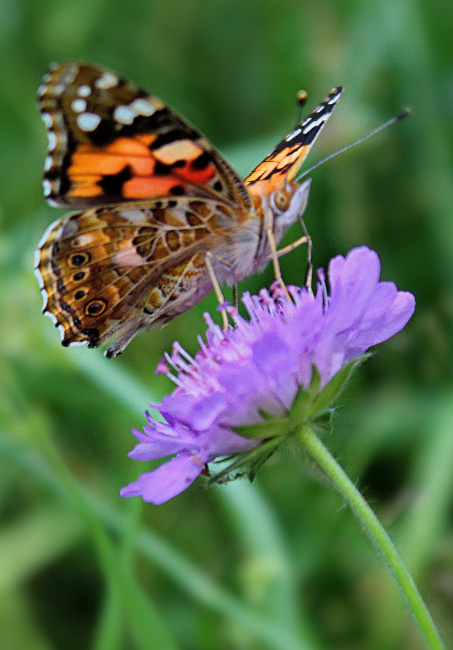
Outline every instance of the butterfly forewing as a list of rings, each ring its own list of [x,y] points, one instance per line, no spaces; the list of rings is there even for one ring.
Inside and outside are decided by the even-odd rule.
[[[281,183],[283,179],[292,181],[306,158],[318,136],[328,120],[341,97],[343,91],[343,87],[335,87],[329,94],[305,120],[286,136],[262,162],[258,165],[244,181],[247,186],[259,183],[266,184],[268,190],[275,187]]]
[[[54,66],[45,76],[38,92],[41,114],[48,131],[48,154],[46,158],[43,185],[45,195],[51,204],[61,207],[84,207],[166,196],[215,194],[234,204],[249,206],[250,200],[241,180],[210,143],[191,126],[163,104],[158,98],[149,95],[134,84],[100,68],[74,63]]]

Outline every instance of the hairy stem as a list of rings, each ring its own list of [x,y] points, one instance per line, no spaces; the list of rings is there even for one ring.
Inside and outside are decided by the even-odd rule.
[[[310,427],[304,425],[299,432],[299,436],[305,450],[309,455],[321,468],[341,495],[361,524],[364,530],[386,563],[394,579],[405,599],[410,611],[420,630],[425,640],[427,648],[431,650],[444,650],[444,646],[437,630],[422,598],[411,576],[391,539],[364,498],[328,450]]]

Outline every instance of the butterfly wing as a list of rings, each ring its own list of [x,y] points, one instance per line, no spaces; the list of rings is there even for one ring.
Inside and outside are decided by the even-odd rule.
[[[177,196],[187,195],[224,197],[226,202],[246,208],[251,206],[250,197],[241,180],[228,164],[204,137],[157,98],[148,94],[135,85],[104,69],[77,63],[53,65],[45,76],[38,92],[38,102],[48,135],[48,154],[45,160],[43,186],[46,199],[54,206],[82,208],[99,205],[105,205],[170,195]]]
[[[267,194],[285,181],[293,181],[302,164],[327,121],[330,117],[343,92],[343,87],[335,87],[320,105],[299,125],[285,137],[263,161],[251,172],[244,182],[253,193],[258,192],[262,189]]]
[[[63,346],[86,343],[92,348],[116,338],[120,340],[109,349],[109,356],[118,354],[139,330],[160,323],[165,323],[195,304],[212,289],[205,265],[206,251],[213,247],[219,233],[235,224],[234,210],[218,200],[180,197],[118,206],[97,208],[69,215],[49,227],[37,252],[36,272],[44,300],[43,310],[60,330]]]
[[[212,288],[204,260],[208,251],[235,264],[240,244],[239,276],[244,277],[252,270],[255,246],[263,237],[260,213],[252,211],[256,189],[262,185],[269,189],[285,178],[292,180],[339,98],[341,90],[333,91],[314,113],[282,141],[245,181],[249,189],[205,138],[157,99],[110,72],[96,67],[71,63],[54,66],[45,77],[38,93],[41,113],[48,130],[49,150],[45,161],[44,192],[49,202],[60,207],[85,208],[84,212],[68,215],[49,227],[39,245],[35,269],[44,299],[43,310],[60,330],[63,346],[86,343],[92,348],[116,338],[107,352],[108,357],[118,355],[138,331],[168,321],[197,303]],[[228,275],[229,271],[220,265],[219,272]]]

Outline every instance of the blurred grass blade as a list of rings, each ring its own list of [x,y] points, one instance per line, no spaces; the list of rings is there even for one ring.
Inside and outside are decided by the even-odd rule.
[[[113,590],[109,589],[104,596],[103,602],[94,637],[94,641],[90,650],[121,650],[123,646],[124,620],[121,600]]]
[[[398,540],[404,551],[405,560],[412,573],[416,576],[424,571],[430,559],[430,553],[450,511],[453,491],[453,393],[447,393],[432,405],[432,417],[428,418],[430,430],[419,449],[418,456],[408,483],[414,496],[410,510],[399,527]]]
[[[86,535],[86,531],[78,516],[61,505],[39,507],[31,513],[15,519],[11,523],[2,525],[0,536],[0,593],[16,588],[50,564],[56,561],[76,545]]]
[[[249,599],[258,604],[263,611],[267,611],[270,618],[278,623],[296,637],[299,636],[310,649],[320,648],[310,624],[298,606],[297,587],[292,560],[280,531],[280,527],[274,512],[255,483],[251,484],[247,481],[242,480],[215,487],[218,498],[223,505],[238,537],[245,548],[245,556],[242,574],[250,579],[244,580],[245,590],[248,586],[254,592],[249,595]]]

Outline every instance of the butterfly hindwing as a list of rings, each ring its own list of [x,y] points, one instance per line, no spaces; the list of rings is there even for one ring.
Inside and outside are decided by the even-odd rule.
[[[208,292],[210,287],[205,265],[205,250],[215,247],[214,240],[218,231],[234,224],[235,214],[219,200],[190,197],[177,197],[118,206],[106,206],[68,215],[51,226],[37,251],[36,270],[44,301],[43,310],[60,329],[64,346],[83,341],[93,346],[110,339],[130,321],[153,324],[165,322],[181,311],[180,302],[191,302],[191,293]]]
[[[45,196],[53,206],[80,208],[154,198],[160,196],[202,195],[213,194],[240,206],[249,206],[250,199],[242,181],[209,142],[190,125],[167,107],[158,98],[149,95],[134,84],[98,67],[75,63],[54,65],[45,76],[38,92],[40,110],[48,133],[48,154],[46,158],[43,185]]]

